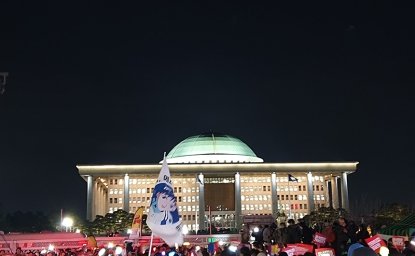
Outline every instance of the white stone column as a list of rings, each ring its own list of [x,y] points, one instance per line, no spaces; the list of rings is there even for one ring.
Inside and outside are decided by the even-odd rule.
[[[95,216],[93,214],[94,195],[93,182],[93,177],[91,176],[87,176],[87,211],[86,216],[87,220],[92,221],[93,221]]]
[[[308,213],[310,213],[315,210],[314,199],[313,182],[313,177],[311,172],[308,172],[307,175],[307,190],[308,208]]]
[[[337,182],[337,178],[336,176],[332,176],[331,179],[331,185],[332,201],[332,205],[334,209],[338,209],[340,207],[339,205],[339,201],[338,194],[339,196]]]
[[[123,200],[123,207],[124,211],[129,212],[129,175],[127,174],[125,174],[124,179],[124,183]]]
[[[341,188],[342,204],[342,208],[346,210],[347,211],[349,211],[349,201],[348,190],[347,175],[349,175],[345,172],[342,173],[341,184]]]
[[[278,211],[278,207],[277,190],[277,183],[276,174],[274,171],[271,175],[271,199],[272,205],[271,203],[272,211],[272,215],[275,221],[276,217],[277,219]]]
[[[199,188],[199,230],[204,230],[205,228],[205,204],[204,181],[204,177],[203,173],[201,173],[197,175],[197,181]]]
[[[235,188],[235,212],[236,224],[236,228],[239,230],[241,228],[242,220],[241,201],[241,182],[240,175],[241,174],[237,173],[235,175],[235,180],[234,184]]]

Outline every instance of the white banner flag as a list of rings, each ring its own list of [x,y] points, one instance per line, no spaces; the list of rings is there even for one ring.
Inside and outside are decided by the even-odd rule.
[[[165,158],[164,158],[161,170],[151,198],[149,213],[147,219],[147,224],[155,236],[158,236],[164,240],[168,245],[172,246],[176,244],[176,243],[180,245],[183,243],[183,237],[181,229],[181,223],[174,193],[169,169]]]

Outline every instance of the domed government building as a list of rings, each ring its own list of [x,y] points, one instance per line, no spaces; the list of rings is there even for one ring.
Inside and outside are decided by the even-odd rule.
[[[250,147],[239,139],[229,135],[214,133],[207,133],[187,138],[175,146],[166,157],[171,173],[176,197],[183,224],[190,230],[206,230],[210,219],[216,227],[231,228],[240,228],[245,215],[271,215],[275,217],[282,212],[295,219],[300,218],[317,208],[325,206],[349,209],[347,175],[356,171],[358,162],[289,163],[268,163],[256,155]],[[139,207],[144,207],[148,211],[152,190],[161,168],[161,162],[156,164],[122,165],[78,165],[79,174],[87,181],[87,219],[92,220],[97,216],[121,209],[134,213]]]

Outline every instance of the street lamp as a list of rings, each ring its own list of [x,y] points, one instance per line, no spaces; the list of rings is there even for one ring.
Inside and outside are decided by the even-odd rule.
[[[73,219],[69,217],[64,217],[66,218],[63,218],[62,222],[62,226],[66,227],[65,228],[65,231],[68,232],[68,227],[71,232],[71,228],[73,225]]]

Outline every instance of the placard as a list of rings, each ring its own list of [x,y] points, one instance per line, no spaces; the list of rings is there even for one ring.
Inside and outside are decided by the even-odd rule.
[[[316,232],[314,236],[313,242],[318,246],[318,247],[323,246],[326,244],[327,237],[324,235],[320,233]]]
[[[335,253],[333,249],[331,248],[318,248],[320,249],[316,249],[315,252],[316,256],[335,256]]]
[[[380,249],[382,246],[386,246],[385,242],[382,239],[379,235],[375,235],[375,236],[365,239],[366,242],[369,247],[377,253],[379,253]]]
[[[400,251],[402,251],[404,249],[405,243],[405,237],[401,236],[393,236],[392,239],[392,243],[395,248]]]

